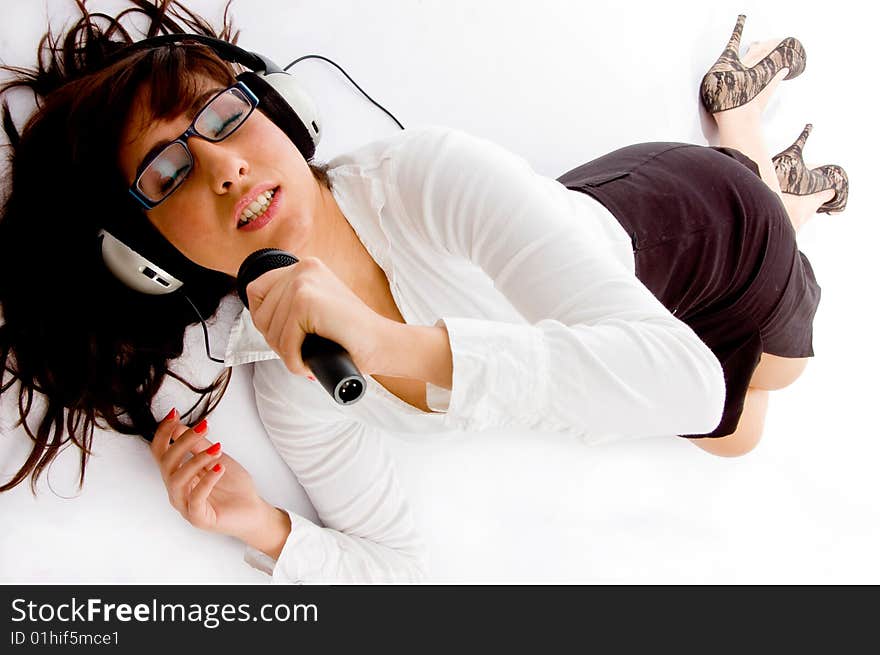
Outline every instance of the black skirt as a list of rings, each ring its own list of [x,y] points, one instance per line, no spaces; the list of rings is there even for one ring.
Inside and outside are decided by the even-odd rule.
[[[789,358],[812,357],[812,324],[821,293],[810,263],[797,247],[794,230],[780,199],[760,178],[758,164],[735,149],[676,143],[645,143],[622,148],[565,173],[557,180],[568,188],[593,196],[613,214],[632,238],[636,277],[678,318],[691,327],[719,359],[725,375],[726,400],[721,422],[712,433],[683,437],[719,437],[734,433],[741,415],[749,382],[763,352]]]

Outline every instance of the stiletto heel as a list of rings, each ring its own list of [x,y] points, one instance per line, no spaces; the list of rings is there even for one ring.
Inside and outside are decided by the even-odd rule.
[[[746,16],[739,14],[737,22],[727,46],[701,82],[701,100],[706,109],[712,114],[742,106],[750,101],[761,92],[782,68],[788,68],[789,71],[784,80],[794,79],[804,71],[806,62],[806,55],[802,44],[793,37],[786,38],[761,60],[751,67],[745,67],[739,57],[740,41]]]
[[[793,144],[772,158],[777,177],[782,192],[794,195],[809,195],[829,189],[835,190],[835,196],[816,210],[820,213],[836,213],[844,210],[848,199],[848,177],[844,169],[837,165],[827,165],[808,170],[803,160],[803,149],[812,130],[812,124],[807,124],[801,134]]]

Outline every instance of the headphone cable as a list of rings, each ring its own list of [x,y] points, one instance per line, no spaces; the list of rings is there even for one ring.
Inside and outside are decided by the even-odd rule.
[[[385,108],[370,97],[340,66],[331,60],[320,55],[311,54],[298,58],[283,68],[284,71],[286,71],[299,62],[306,59],[315,58],[323,60],[328,62],[337,68],[367,99],[384,112],[396,123],[401,130],[405,129],[403,125]]]
[[[185,294],[181,292],[182,297],[186,299],[197,315],[201,324],[203,330],[205,346],[205,350],[208,358],[213,361],[219,363],[224,364],[225,360],[216,358],[211,355],[209,347],[209,337],[205,321],[198,309],[191,299]]]

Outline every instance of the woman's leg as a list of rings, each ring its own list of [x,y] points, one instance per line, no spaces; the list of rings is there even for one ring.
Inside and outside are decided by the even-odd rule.
[[[797,196],[782,193],[772,160],[764,140],[761,122],[763,111],[778,85],[789,71],[784,67],[760,94],[748,103],[737,108],[713,114],[719,129],[719,146],[730,147],[740,151],[758,164],[762,180],[780,197],[796,232],[810,218],[814,215],[820,206],[834,197],[835,192],[831,189],[807,196]],[[754,44],[742,59],[745,65],[749,66],[759,61],[778,44],[778,40]]]
[[[781,389],[788,386],[798,378],[806,367],[809,358],[792,358],[782,357],[763,352],[760,361],[751,378],[750,387],[767,391]]]
[[[810,218],[823,203],[832,199],[835,191],[829,190],[807,196],[796,196],[782,193],[772,160],[764,140],[761,123],[762,113],[776,87],[789,71],[783,68],[761,93],[746,105],[714,115],[719,131],[719,146],[737,149],[757,163],[762,179],[772,191],[778,194],[796,231]],[[721,438],[705,439],[692,439],[693,443],[712,454],[729,457],[742,455],[752,450],[760,439],[768,406],[769,391],[789,386],[803,371],[809,358],[786,358],[764,353],[752,376],[744,405],[744,409],[734,433]],[[746,66],[756,63],[778,44],[778,40],[755,44],[742,59]]]
[[[734,433],[721,438],[694,438],[689,440],[704,450],[718,456],[727,457],[741,456],[752,450],[758,443],[762,434],[768,403],[769,391],[749,387],[747,392],[743,410]]]
[[[798,196],[782,193],[774,167],[762,134],[760,110],[749,103],[741,107],[716,114],[715,118],[719,128],[719,146],[737,149],[758,164],[762,179],[781,199],[796,232],[814,215],[820,206],[834,197],[835,191],[831,189],[806,196]],[[778,76],[762,93],[767,93],[779,80]]]

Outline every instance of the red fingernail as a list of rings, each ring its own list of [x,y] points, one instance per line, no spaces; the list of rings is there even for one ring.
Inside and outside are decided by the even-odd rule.
[[[306,377],[309,377],[307,378],[313,381],[316,381],[316,378],[310,375]]]
[[[207,429],[207,420],[203,419],[198,425],[193,428],[196,433],[200,434],[204,433]]]
[[[173,419],[171,418],[176,418],[177,414],[177,412],[176,408],[172,408],[163,420],[163,422],[166,421]]]
[[[219,472],[221,469],[222,468],[220,464],[217,464],[211,469],[215,472]]]
[[[206,449],[206,452],[211,455],[213,455],[219,452],[221,448],[221,444],[222,443],[218,442]]]

